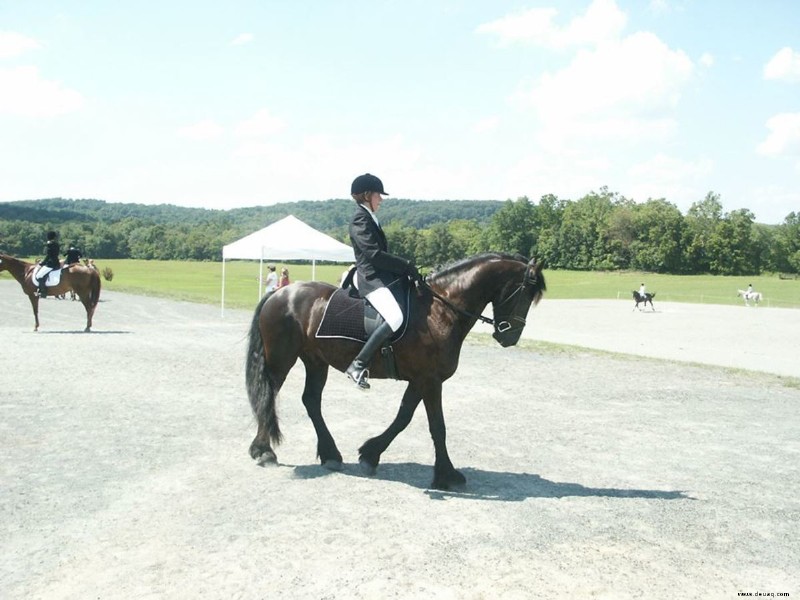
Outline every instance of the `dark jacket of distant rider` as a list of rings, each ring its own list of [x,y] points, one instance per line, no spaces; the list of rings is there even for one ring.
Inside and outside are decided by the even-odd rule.
[[[40,263],[41,266],[49,267],[52,269],[56,269],[60,267],[60,247],[55,235],[50,235],[55,233],[50,231],[45,247],[45,258]]]

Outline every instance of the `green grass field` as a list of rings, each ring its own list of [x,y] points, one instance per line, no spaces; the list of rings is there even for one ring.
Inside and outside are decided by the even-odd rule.
[[[722,304],[734,305],[743,303],[736,295],[738,289],[745,289],[750,282],[764,297],[763,306],[790,308],[800,308],[800,279],[782,280],[776,275],[765,275],[756,277],[686,276],[663,275],[635,272],[589,272],[544,270],[548,287],[546,298],[563,299],[631,299],[631,290],[638,290],[641,281],[646,284],[648,291],[656,293],[656,301]],[[198,262],[125,260],[98,260],[99,270],[110,268],[113,272],[113,280],[103,282],[104,289],[149,295],[154,295],[209,304],[221,304],[222,263]],[[225,307],[249,309],[254,307],[259,298],[259,263],[244,261],[225,262]],[[316,265],[315,280],[337,284],[346,265]],[[312,279],[312,266],[308,264],[286,264],[276,263],[276,267],[287,266],[292,281],[307,281]],[[11,278],[7,273],[0,273],[0,277]]]

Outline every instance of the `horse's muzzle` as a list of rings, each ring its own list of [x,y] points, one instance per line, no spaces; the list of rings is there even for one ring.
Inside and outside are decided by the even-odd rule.
[[[491,335],[503,348],[515,345],[521,336],[521,329],[512,330],[511,329],[503,331],[497,330]]]

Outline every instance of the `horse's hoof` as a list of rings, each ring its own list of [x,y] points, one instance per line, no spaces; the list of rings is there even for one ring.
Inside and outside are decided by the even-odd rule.
[[[459,472],[454,470],[453,472],[441,477],[435,477],[431,485],[433,489],[448,491],[463,491],[466,487],[466,478]]]
[[[278,464],[276,455],[273,453],[265,453],[255,458],[256,464],[261,467],[270,466],[274,466]]]
[[[270,447],[264,448],[254,443],[249,447],[249,453],[252,459],[256,461],[259,466],[264,466],[268,464],[277,464],[277,457]]]
[[[458,492],[466,490],[466,482],[459,483],[455,482],[439,481],[441,482],[433,481],[430,488],[442,491],[454,491]]]
[[[343,465],[341,461],[335,460],[327,460],[322,463],[322,466],[326,469],[332,471],[342,471]]]
[[[362,459],[359,464],[361,469],[362,473],[367,476],[375,476],[377,469],[377,467]]]

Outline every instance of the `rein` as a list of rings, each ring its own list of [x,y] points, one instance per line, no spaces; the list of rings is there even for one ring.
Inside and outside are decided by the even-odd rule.
[[[494,319],[486,317],[481,314],[475,314],[459,307],[455,305],[447,299],[439,294],[428,284],[426,280],[422,279],[419,283],[429,290],[431,294],[455,312],[493,326],[497,332],[502,333],[507,331],[513,328],[512,320],[520,323],[519,328],[524,328],[526,324],[526,319],[516,315],[516,304],[508,320],[501,320],[497,322]],[[526,266],[525,274],[522,281],[514,291],[497,305],[497,309],[510,301],[515,295],[520,294],[517,300],[517,304],[522,298],[522,292],[530,285],[536,283],[536,277],[531,277],[530,272],[530,267]]]
[[[420,284],[426,288],[432,295],[454,311],[455,312],[471,318],[474,318],[490,325],[495,325],[495,321],[492,319],[479,314],[475,314],[465,310],[455,305],[447,299],[439,294],[423,279],[419,280]]]

